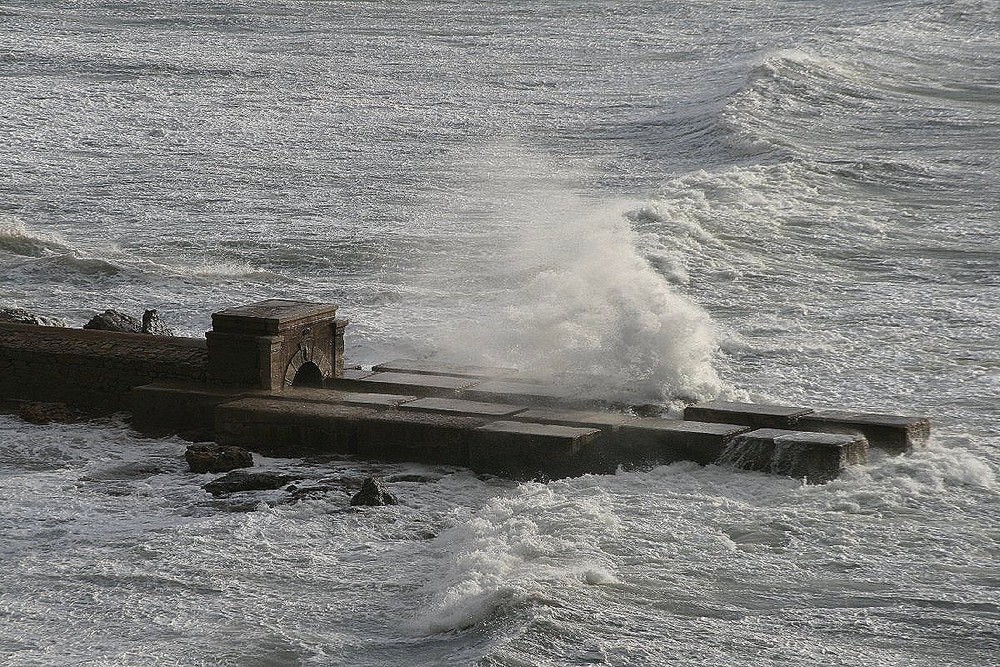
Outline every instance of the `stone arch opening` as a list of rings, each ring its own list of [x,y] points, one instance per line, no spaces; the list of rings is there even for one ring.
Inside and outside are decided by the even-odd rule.
[[[295,373],[291,383],[292,387],[323,387],[324,383],[324,376],[322,371],[318,365],[311,361],[307,361],[298,368]]]

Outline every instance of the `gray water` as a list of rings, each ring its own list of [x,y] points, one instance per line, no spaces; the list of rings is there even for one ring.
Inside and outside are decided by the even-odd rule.
[[[108,306],[138,313],[151,306],[184,335],[202,336],[214,310],[275,296],[336,303],[348,319],[348,358],[360,364],[413,356],[603,375],[607,394],[644,402],[719,397],[929,415],[935,428],[929,448],[895,458],[881,453],[828,485],[685,464],[538,484],[481,479],[459,469],[322,460],[258,459],[262,468],[296,472],[321,489],[292,504],[284,490],[215,500],[200,488],[211,476],[186,473],[181,439],[141,439],[121,421],[37,427],[0,415],[0,665],[993,665],[1000,650],[998,439],[1000,202],[1000,6],[995,2],[687,2],[6,2],[0,11],[0,301],[81,324]],[[387,476],[401,506],[347,511],[349,493],[372,471]]]

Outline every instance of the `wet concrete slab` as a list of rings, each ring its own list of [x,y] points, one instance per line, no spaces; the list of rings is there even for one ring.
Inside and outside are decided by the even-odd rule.
[[[343,370],[342,375],[338,378],[333,379],[354,380],[358,380],[363,379],[373,374],[373,371],[365,370],[357,368],[349,368]]]
[[[336,390],[363,393],[369,391],[361,381],[374,374],[373,372],[359,369],[345,369],[341,375],[337,377],[327,377],[324,381],[324,388],[331,390]]]
[[[692,421],[724,423],[749,426],[755,428],[770,428],[793,429],[800,418],[813,412],[811,408],[763,404],[714,401],[687,406],[684,411],[684,419]]]
[[[245,395],[257,393],[258,390],[208,385],[201,383],[170,381],[149,384],[133,388],[129,395],[129,401],[133,428],[141,432],[172,431],[191,429],[213,429],[215,408],[218,404],[231,401]]]
[[[218,405],[215,410],[215,432],[218,443],[243,446],[269,455],[283,456],[318,453],[356,454],[361,426],[365,420],[378,414],[374,408],[332,403],[286,401],[270,397],[249,397]]]
[[[469,435],[477,428],[490,421],[492,417],[487,418],[461,415],[449,415],[408,411],[386,411],[368,415],[359,425],[356,453],[360,457],[392,462],[412,462],[451,465],[469,467]]]
[[[397,359],[382,363],[373,367],[373,372],[393,372],[411,374],[445,375],[458,377],[481,378],[491,378],[515,375],[519,372],[514,368],[505,368],[441,363],[424,360]]]
[[[380,409],[396,408],[400,405],[417,399],[419,397],[412,395],[389,394],[365,392],[353,392],[327,389],[291,387],[280,392],[273,392],[268,396],[285,401],[300,401],[330,403],[336,403]]]
[[[796,427],[802,430],[835,433],[860,433],[868,440],[869,446],[886,450],[893,453],[901,453],[925,446],[929,438],[930,430],[929,420],[925,417],[884,414],[843,410],[818,410],[799,419]]]
[[[563,387],[507,380],[486,380],[462,391],[461,397],[468,400],[536,406],[564,406],[582,401],[574,390]]]
[[[469,445],[469,467],[475,472],[492,474],[513,479],[548,479],[581,474],[584,464],[581,457],[584,447],[600,435],[600,429],[501,420],[484,425],[471,434]]]
[[[414,400],[403,404],[399,406],[401,410],[447,414],[476,416],[497,418],[514,416],[526,410],[526,407],[507,404],[488,403],[458,399],[428,397]]]
[[[432,396],[445,397],[457,397],[460,391],[476,384],[476,379],[450,376],[383,372],[371,374],[358,379],[336,378],[327,381],[327,388],[338,389],[357,392],[378,393],[389,393],[422,397]]]
[[[868,444],[863,436],[858,435],[792,431],[781,429],[758,429],[735,437],[720,457],[720,463],[740,468],[805,479],[810,483],[822,483],[835,479],[847,466],[867,463]]]
[[[516,415],[511,419],[518,421],[581,427],[596,428],[604,430],[614,429],[639,418],[622,413],[588,410],[579,410],[552,408],[532,408]]]
[[[668,463],[683,460],[689,460],[705,465],[715,462],[732,439],[738,435],[752,430],[748,425],[648,418],[643,418],[624,424],[619,431],[619,444],[624,464],[641,462]]]

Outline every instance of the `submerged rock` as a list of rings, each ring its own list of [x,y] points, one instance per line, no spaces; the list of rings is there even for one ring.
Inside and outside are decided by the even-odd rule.
[[[63,403],[32,402],[21,405],[18,412],[20,418],[31,423],[42,425],[54,422],[63,423],[70,423],[81,419],[81,414]]]
[[[233,471],[202,486],[203,488],[214,496],[219,496],[241,491],[264,490],[275,490],[302,478],[302,476],[268,472],[255,472]]]
[[[390,493],[382,481],[374,477],[368,477],[363,483],[362,488],[351,500],[351,506],[377,506],[394,505],[398,503],[397,499]]]
[[[629,405],[629,410],[638,417],[643,418],[661,418],[668,410],[668,406],[646,403],[646,404]]]
[[[20,308],[0,308],[0,322],[7,322],[40,326],[68,327],[68,324],[60,318],[53,317],[35,314]]]
[[[191,471],[196,473],[215,472],[227,472],[235,469],[251,467],[253,463],[252,453],[242,447],[227,445],[220,445],[213,443],[199,443],[188,446],[185,456]]]
[[[438,482],[444,476],[441,474],[431,474],[409,473],[401,473],[387,477],[386,481],[391,482],[407,482],[430,483]]]
[[[109,309],[103,313],[95,315],[90,321],[83,325],[84,330],[85,329],[131,333],[141,333],[143,328],[142,322],[133,317],[115,310]]]

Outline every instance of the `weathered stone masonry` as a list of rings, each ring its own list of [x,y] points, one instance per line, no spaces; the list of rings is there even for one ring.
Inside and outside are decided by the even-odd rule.
[[[133,387],[165,380],[177,380],[202,383],[207,382],[208,350],[203,340],[53,327],[0,323],[0,397],[14,400],[57,401],[94,410],[114,411],[127,409],[129,393]]]

